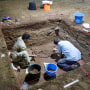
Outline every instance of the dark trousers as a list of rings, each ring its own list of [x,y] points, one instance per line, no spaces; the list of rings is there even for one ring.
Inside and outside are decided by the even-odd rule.
[[[65,59],[67,58],[63,58],[61,59],[57,62],[57,64],[58,66],[65,71],[69,71],[75,69],[80,66],[79,62],[78,64],[77,61],[69,61]]]

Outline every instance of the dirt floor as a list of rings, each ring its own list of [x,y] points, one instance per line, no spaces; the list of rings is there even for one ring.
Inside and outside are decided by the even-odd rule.
[[[74,88],[72,85],[71,90],[73,87],[73,90],[82,89],[84,90],[85,87],[86,90],[90,89],[89,88],[89,77],[86,76],[84,70],[83,72],[83,68],[87,71],[85,72],[89,72],[88,68],[90,67],[89,65],[90,59],[89,57],[90,53],[90,42],[88,38],[90,37],[90,35],[87,33],[86,33],[79,29],[83,27],[81,25],[77,25],[73,22],[69,21],[68,19],[66,20],[64,16],[62,19],[62,20],[58,18],[59,19],[55,19],[33,23],[34,24],[29,23],[29,24],[25,26],[26,25],[19,26],[15,28],[7,28],[6,30],[6,27],[2,29],[5,36],[6,41],[9,51],[13,45],[14,41],[16,40],[18,36],[22,35],[24,32],[28,32],[31,36],[31,38],[27,44],[29,54],[32,51],[36,53],[37,54],[37,58],[35,58],[35,62],[33,61],[32,60],[31,64],[37,64],[41,65],[41,76],[39,82],[35,83],[32,86],[32,83],[30,83],[30,90],[33,90],[37,88],[41,88],[45,90],[50,90],[48,89],[54,88],[51,90],[59,90],[64,89],[63,87],[64,85],[77,79],[81,80],[79,82],[80,85],[77,84]],[[52,58],[51,55],[53,54],[52,50],[55,45],[53,43],[53,39],[56,38],[56,37],[67,40],[71,41],[77,48],[79,48],[82,53],[82,60],[84,63],[84,65],[76,70],[72,71],[68,73],[66,73],[62,70],[59,67],[56,75],[56,80],[54,77],[54,79],[50,81],[46,79],[44,75],[45,75],[45,69],[43,64],[44,62],[49,63],[56,63],[57,58]],[[26,73],[25,69],[22,69],[21,72],[17,72],[17,75],[21,85],[22,85],[23,81],[24,81],[26,76],[25,71]],[[55,29],[58,25],[59,29],[58,36],[57,34],[55,30]],[[83,88],[82,85],[84,84],[87,85]],[[82,79],[86,78],[83,82],[81,81]],[[85,56],[87,60],[85,60],[84,62]],[[59,87],[57,87],[61,85],[63,86]],[[50,83],[48,86],[47,83]],[[63,75],[67,75],[67,77],[65,76]],[[67,89],[70,90],[70,89],[71,88]],[[74,78],[73,76],[74,73]],[[85,80],[87,79],[88,81]],[[60,80],[61,82],[58,81]],[[56,84],[54,83],[57,82]],[[78,72],[78,76],[77,74]],[[68,76],[69,75],[71,76]]]
[[[37,4],[37,10],[28,12],[30,11],[25,7],[28,7],[28,2],[17,1],[8,1],[4,0],[6,1],[1,1],[0,5],[1,7],[0,13],[1,20],[4,15],[6,16],[10,16],[13,20],[16,18],[20,19],[19,20],[19,22],[15,23],[6,23],[2,24],[2,31],[5,37],[6,43],[9,50],[11,50],[11,48],[15,42],[17,38],[18,37],[22,35],[23,33],[28,32],[31,36],[31,38],[27,44],[29,54],[32,50],[33,51],[37,54],[37,58],[35,58],[36,62],[32,61],[31,64],[37,63],[35,64],[40,64],[42,68],[41,69],[41,76],[39,82],[38,82],[34,84],[30,84],[29,90],[36,90],[40,89],[45,90],[65,90],[63,86],[77,79],[79,80],[79,82],[65,89],[68,90],[89,90],[90,86],[89,87],[90,81],[88,75],[86,75],[85,71],[88,72],[90,72],[89,67],[90,69],[90,42],[89,37],[90,39],[90,34],[86,32],[82,31],[82,24],[75,24],[74,21],[74,13],[79,12],[85,13],[84,20],[82,21],[90,23],[90,16],[89,18],[90,10],[89,3],[75,2],[59,2],[58,0],[58,4],[56,1],[51,7],[51,11],[47,12],[44,12],[43,9],[40,8],[41,4]],[[52,53],[53,54],[52,50],[55,45],[53,43],[53,39],[55,38],[58,37],[61,39],[65,39],[70,41],[78,48],[79,48],[82,53],[82,61],[84,62],[83,66],[82,66],[75,70],[69,72],[65,72],[59,68],[56,74],[56,78],[54,78],[47,80],[44,78],[45,70],[43,63],[46,62],[48,63],[53,62],[51,63],[56,63],[55,58],[53,60],[51,57]],[[20,87],[25,79],[26,74],[24,73],[27,72],[23,68],[20,72],[16,72],[16,73],[18,77],[18,81],[20,82]],[[10,83],[12,82],[11,88],[9,89],[17,90],[16,85],[16,80],[14,79],[10,79],[10,76],[9,78],[5,78],[5,80],[7,80],[9,82],[8,79],[12,80]],[[55,29],[58,25],[59,29],[59,35],[57,35]],[[12,70],[10,69],[11,70],[10,73],[12,73]],[[7,86],[6,88],[9,87],[11,86]],[[2,40],[0,43],[2,44]],[[6,7],[2,6],[5,5]],[[10,63],[9,61],[8,66]],[[3,89],[2,87],[1,90],[3,90]],[[11,5],[12,3],[13,7]],[[5,84],[1,85],[4,86],[4,85]],[[4,89],[4,90],[8,90],[6,89]],[[19,5],[17,4],[20,3]],[[3,66],[3,68],[2,71],[4,68]]]
[[[11,88],[17,87],[13,90],[19,90],[18,85],[18,83],[16,81],[16,77],[15,77],[13,69],[11,68],[11,64],[7,53],[7,49],[3,38],[1,30],[0,31],[0,89],[3,90],[9,90]],[[1,25],[0,27],[1,29]]]

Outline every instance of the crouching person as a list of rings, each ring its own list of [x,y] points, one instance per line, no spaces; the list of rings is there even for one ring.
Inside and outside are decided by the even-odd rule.
[[[12,49],[12,51],[10,55],[12,59],[12,61],[13,63],[18,65],[22,68],[23,68],[30,64],[30,62],[32,58],[30,55],[28,55],[26,48],[25,42],[26,43],[30,37],[30,35],[26,33],[24,34],[18,38],[14,45]],[[33,54],[33,56],[34,56],[34,55]]]
[[[60,56],[62,56],[64,53],[64,57],[57,61],[57,65],[61,68],[66,71],[69,71],[75,69],[81,65],[77,62],[81,59],[81,52],[70,42],[65,40],[55,39],[54,42],[54,44],[58,45],[58,51]],[[56,48],[53,49],[56,50]]]

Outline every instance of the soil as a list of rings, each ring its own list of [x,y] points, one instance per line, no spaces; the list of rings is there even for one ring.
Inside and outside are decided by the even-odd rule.
[[[29,71],[29,73],[33,74],[37,74],[39,71],[36,69],[31,70],[33,71]]]
[[[16,22],[10,23],[6,23],[2,24],[2,28],[8,49],[11,50],[11,49],[15,42],[17,38],[26,32],[30,34],[32,36],[27,44],[28,53],[31,53],[29,52],[34,51],[36,55],[37,53],[37,58],[35,58],[35,62],[31,61],[31,64],[40,64],[41,66],[41,73],[40,80],[36,83],[32,85],[30,84],[29,90],[36,90],[40,89],[45,90],[65,90],[64,85],[68,84],[68,83],[72,82],[77,79],[79,80],[79,82],[65,89],[68,90],[89,90],[90,88],[90,79],[89,75],[90,69],[89,71],[90,65],[90,39],[89,41],[90,35],[86,32],[82,31],[82,24],[78,24],[74,23],[74,13],[79,12],[81,12],[85,14],[83,22],[88,22],[90,25],[90,3],[84,3],[79,1],[77,2],[59,2],[63,0],[58,0],[51,6],[51,10],[47,12],[43,11],[44,10],[40,8],[40,2],[38,2],[37,10],[33,11],[31,11],[26,8],[28,5],[29,0],[28,1],[28,2],[20,0],[18,3],[18,0],[4,0],[0,2],[0,20],[2,20],[3,16],[10,16],[14,22],[15,18],[19,18],[19,22],[15,23]],[[54,78],[44,79],[48,76],[45,73],[45,68],[43,64],[44,62],[48,63],[52,63],[51,62],[56,64],[56,61],[61,58],[57,56],[58,55],[52,52],[53,47],[58,47],[53,44],[53,39],[57,37],[61,39],[68,40],[74,44],[80,50],[82,54],[82,59],[83,65],[78,68],[75,70],[68,72],[66,72],[62,70],[58,67],[58,71],[56,73],[56,77]],[[0,90],[14,89],[17,90],[18,88],[17,84],[15,77],[12,72],[14,71],[11,69],[9,60],[7,53],[6,52],[8,51],[2,51],[3,49],[1,48],[2,50],[0,50],[0,54],[5,53],[7,56],[4,58],[0,58],[0,72],[1,70],[0,77]],[[21,69],[21,71],[16,73],[18,79],[17,80],[18,81],[20,82],[20,87],[24,81],[26,76],[28,76],[25,74],[26,70],[25,69]],[[3,47],[4,46],[3,39],[1,33],[0,34],[1,35],[0,42],[0,46]],[[58,26],[60,28],[58,33],[57,35],[57,31],[55,34],[55,28]],[[32,81],[31,77],[29,76],[30,81]],[[53,0],[55,1],[57,0]]]
[[[30,22],[28,25],[24,25],[24,24],[20,26],[13,28],[12,27],[6,28],[6,27],[2,29],[5,37],[8,48],[10,51],[16,39],[24,33],[27,32],[31,35],[31,37],[27,44],[28,52],[29,53],[33,51],[38,56],[35,59],[35,61],[31,61],[31,64],[39,64],[41,67],[41,75],[38,82],[33,84],[30,84],[30,90],[38,89],[36,88],[41,88],[45,90],[64,90],[63,86],[68,83],[77,79],[81,80],[80,81],[80,83],[75,85],[77,86],[76,87],[70,86],[72,87],[66,90],[72,90],[72,88],[76,90],[81,89],[83,90],[82,84],[83,86],[83,84],[87,86],[83,87],[87,90],[89,89],[89,78],[88,81],[85,80],[89,77],[86,77],[84,71],[82,70],[84,69],[88,72],[89,72],[88,68],[90,67],[87,63],[89,63],[90,61],[90,60],[83,60],[87,57],[89,57],[90,53],[90,40],[87,38],[90,38],[90,35],[87,33],[86,33],[79,29],[83,27],[81,25],[77,25],[73,22],[68,19],[64,19],[66,18],[64,17],[61,19],[55,19],[44,21],[42,21],[38,23],[37,22],[32,24]],[[77,68],[77,69],[67,73],[66,72],[62,70],[58,67],[58,71],[56,73],[56,77],[54,78],[48,78],[48,80],[47,79],[48,76],[44,73],[46,73],[45,68],[43,64],[44,62],[49,63],[53,63],[57,64],[56,61],[61,58],[55,53],[53,53],[53,47],[56,48],[54,47],[58,48],[53,43],[54,38],[59,38],[64,40],[68,40],[72,42],[82,53],[82,60],[80,60],[84,63],[82,67]],[[16,73],[21,84],[22,84],[25,79],[26,75],[25,73],[25,69],[21,69],[21,71]],[[58,25],[59,29],[59,31],[58,36],[55,32],[55,29]],[[34,80],[31,79],[33,78],[29,76],[29,80],[34,82],[35,79],[35,82],[37,78],[34,78]],[[82,77],[84,81],[82,83]],[[49,82],[46,81],[50,80]],[[86,67],[84,67],[85,64]],[[81,68],[83,67],[83,69]],[[78,72],[78,76],[77,74]],[[86,79],[84,79],[85,77]],[[86,61],[88,62],[85,62]]]

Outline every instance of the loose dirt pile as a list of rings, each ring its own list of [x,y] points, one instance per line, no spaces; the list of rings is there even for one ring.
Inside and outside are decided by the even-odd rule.
[[[39,71],[36,69],[34,69],[28,72],[31,74],[37,74]]]

